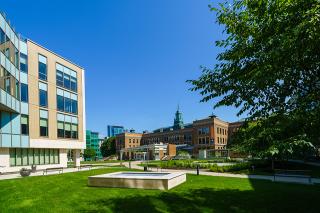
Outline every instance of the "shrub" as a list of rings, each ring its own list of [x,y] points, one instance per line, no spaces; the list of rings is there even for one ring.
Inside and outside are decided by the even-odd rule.
[[[253,166],[256,168],[262,168],[267,166],[267,162],[263,161],[250,161],[248,162],[241,162],[233,165],[219,166],[217,164],[213,164],[210,168],[210,171],[215,172],[222,172],[220,173],[227,172],[235,172],[244,170],[248,170],[252,169],[252,165]]]

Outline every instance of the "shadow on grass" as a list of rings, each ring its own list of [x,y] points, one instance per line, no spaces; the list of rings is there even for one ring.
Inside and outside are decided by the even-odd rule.
[[[207,188],[160,192],[155,194],[147,195],[140,194],[127,196],[113,197],[109,199],[99,199],[90,202],[91,209],[82,209],[82,211],[105,212],[106,208],[110,211],[119,213],[136,212],[184,212],[188,213],[213,212],[319,212],[317,201],[310,199],[320,196],[320,188],[318,187],[310,193],[304,194],[303,189],[304,185],[291,187],[291,185],[282,185],[275,183],[270,183],[276,187],[268,187],[269,184],[265,185],[264,180],[261,185],[258,180],[254,190],[220,189]]]

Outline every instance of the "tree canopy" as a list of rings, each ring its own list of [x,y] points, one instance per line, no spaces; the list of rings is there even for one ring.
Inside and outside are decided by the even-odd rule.
[[[206,102],[213,99],[215,101],[214,107],[227,106],[234,106],[239,109],[238,115],[246,115],[248,121],[254,121],[258,122],[254,130],[264,134],[263,139],[259,140],[260,145],[268,138],[269,132],[277,134],[272,140],[274,144],[278,140],[283,142],[288,140],[292,143],[300,138],[304,141],[311,141],[315,144],[319,143],[320,135],[318,130],[320,126],[320,15],[320,0],[236,0],[230,1],[226,0],[215,8],[209,6],[211,10],[216,12],[217,23],[224,26],[225,39],[216,41],[216,46],[224,49],[217,57],[217,62],[213,68],[202,67],[202,74],[198,79],[189,81],[193,86],[191,90],[200,92],[203,97],[201,101]],[[285,125],[285,121],[294,126],[297,121],[300,125],[300,130],[286,135],[288,128],[284,128],[279,125]],[[250,129],[246,134],[248,141],[254,133]],[[277,131],[271,132],[279,127],[283,133],[280,138]],[[270,149],[274,146],[270,143],[266,148]]]
[[[89,147],[85,149],[84,152],[84,158],[87,159],[93,159],[95,157],[96,153],[94,149],[90,147]]]
[[[110,137],[106,139],[105,139],[100,148],[101,152],[103,157],[108,157],[108,156],[116,154],[116,146],[115,137]]]

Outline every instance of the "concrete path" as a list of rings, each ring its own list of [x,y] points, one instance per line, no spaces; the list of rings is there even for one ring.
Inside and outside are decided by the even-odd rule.
[[[18,173],[10,173],[8,174],[1,174],[0,177],[0,181],[2,180],[13,179],[22,178],[20,174]],[[83,168],[80,170],[77,168],[64,168],[63,171],[63,173],[68,173],[75,172],[86,171],[91,170],[88,168]],[[97,166],[93,166],[91,169],[97,169],[106,168],[109,166],[111,166],[110,169],[113,166],[120,165],[119,163],[105,163]],[[31,173],[30,176],[43,176],[43,171],[38,171],[34,173]],[[47,172],[49,173],[44,176],[53,175],[59,174],[59,171],[53,171],[51,172]],[[81,165],[83,165],[82,163]]]
[[[211,172],[204,170],[200,170],[200,175],[215,176],[225,177],[238,178],[242,178],[259,179],[272,181],[281,182],[288,182],[305,184],[312,184],[316,183],[320,184],[320,178],[311,178],[311,183],[310,182],[309,178],[305,178],[287,177],[279,177],[277,176],[274,180],[274,176],[268,175],[249,175],[241,174],[221,173]],[[196,170],[183,170],[165,169],[161,169],[149,167],[149,171],[158,172],[184,172],[188,174],[196,174]],[[135,161],[131,162],[131,166],[128,162],[123,163],[126,167],[134,169],[143,170],[143,167],[137,165],[143,163],[140,161]]]

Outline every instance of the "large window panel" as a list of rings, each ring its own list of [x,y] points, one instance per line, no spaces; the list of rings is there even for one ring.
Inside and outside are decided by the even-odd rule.
[[[22,149],[22,165],[25,165],[23,166],[28,165],[28,149]]]
[[[72,124],[72,137],[73,139],[77,139],[78,137],[78,125],[76,124]]]
[[[54,150],[52,149],[50,149],[50,164],[54,164],[55,163],[54,160]]]
[[[40,149],[40,165],[41,165],[45,164],[45,154],[44,149]]]
[[[58,127],[57,134],[58,138],[64,138],[65,137],[64,132],[64,123],[60,121],[59,120],[57,125]]]
[[[41,55],[39,55],[38,70],[39,68],[39,79],[44,80],[46,81],[47,79],[47,58]]]
[[[64,73],[58,70],[56,72],[56,84],[59,86],[63,87],[64,79],[63,74]]]
[[[28,149],[28,161],[29,165],[33,165],[34,163],[34,149]]]
[[[76,92],[77,90],[77,79],[75,77],[71,77],[71,90]]]
[[[50,164],[50,149],[45,149],[45,164]]]
[[[78,107],[77,100],[71,100],[71,106],[72,110],[70,111],[74,114],[77,114],[78,112]]]
[[[66,98],[65,96],[65,102],[64,100],[65,104],[65,110],[63,111],[70,113],[72,112],[71,99],[70,98]]]
[[[40,118],[40,136],[43,137],[48,137],[48,119],[42,118]]]
[[[21,101],[24,102],[28,103],[28,85],[26,84],[21,83]]]
[[[64,97],[63,96],[57,95],[57,110],[60,111],[64,111],[64,107],[65,109],[64,104]]]
[[[40,149],[34,149],[34,163],[35,165],[39,165],[40,163]]]
[[[70,89],[71,85],[70,79],[70,75],[69,75],[65,73],[64,74],[64,86],[65,88]]]
[[[21,166],[22,164],[22,150],[20,149],[16,149],[16,164],[17,166]]]
[[[54,151],[54,162],[55,164],[59,164],[59,151],[60,150],[56,149]]]
[[[14,148],[10,149],[10,166],[15,166],[16,164],[16,149],[12,149]]]
[[[26,55],[22,53],[20,53],[20,70],[23,72],[28,73],[28,66],[27,59],[27,55]]]
[[[23,135],[27,135],[29,134],[28,117],[27,115],[21,115],[21,134]]]
[[[71,124],[69,123],[65,123],[65,138],[71,138]]]
[[[46,91],[39,89],[39,105],[42,107],[46,107],[48,106],[48,102],[47,97],[48,99],[47,95],[47,91]]]

